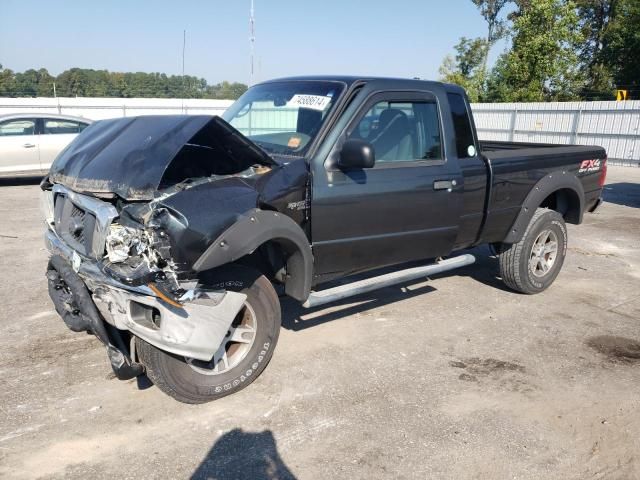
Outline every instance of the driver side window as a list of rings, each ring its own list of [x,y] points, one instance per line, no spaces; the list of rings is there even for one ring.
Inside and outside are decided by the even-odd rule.
[[[399,162],[442,159],[442,149],[439,117],[437,103],[428,101],[402,102],[388,101],[382,101],[376,103],[362,118],[349,137],[367,140],[375,149],[376,162]]]

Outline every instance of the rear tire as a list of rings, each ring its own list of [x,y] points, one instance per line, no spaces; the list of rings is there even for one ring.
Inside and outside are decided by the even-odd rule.
[[[534,294],[542,292],[552,284],[561,270],[566,254],[568,236],[564,220],[558,212],[543,208],[538,208],[531,219],[521,240],[513,244],[502,244],[498,250],[498,257],[502,279],[507,286],[513,290],[527,294]]]
[[[236,328],[248,321],[247,335],[253,329],[250,345],[229,342],[222,349],[226,360],[228,352],[234,347],[237,348],[224,363],[215,356],[212,362],[201,362],[165,352],[137,337],[136,347],[140,360],[146,367],[149,378],[160,390],[181,402],[193,404],[208,402],[236,392],[246,387],[261,374],[271,359],[278,339],[281,322],[280,304],[276,293],[270,281],[258,272],[248,268],[232,265],[216,273],[213,278],[206,279],[208,284],[247,294],[245,305],[234,321]],[[246,348],[234,365],[232,357],[239,352],[238,348]]]

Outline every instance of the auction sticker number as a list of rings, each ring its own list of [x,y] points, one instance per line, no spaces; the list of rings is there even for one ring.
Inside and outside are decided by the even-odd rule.
[[[287,104],[287,106],[292,107],[306,108],[321,111],[325,110],[331,101],[332,97],[315,95],[295,94]]]

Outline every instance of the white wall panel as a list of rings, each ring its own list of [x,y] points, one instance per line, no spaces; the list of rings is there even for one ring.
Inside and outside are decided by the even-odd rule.
[[[511,141],[570,144],[599,145],[606,148],[611,162],[640,165],[640,101],[617,102],[613,101],[586,102],[472,104],[475,120],[481,140]],[[0,115],[21,112],[41,112],[60,113],[85,117],[94,120],[117,117],[154,114],[199,114],[220,115],[232,104],[230,100],[132,98],[0,98]],[[252,122],[252,130],[267,132],[272,127],[268,111],[258,112]],[[296,122],[293,113],[287,121]],[[249,125],[240,125],[248,130]]]
[[[47,113],[59,113],[83,117],[93,120],[97,120],[127,116],[167,114],[202,114],[219,115],[223,113],[233,101],[227,100],[183,99],[133,98],[67,98],[60,97],[56,98],[0,98],[0,115],[14,113],[30,112]]]
[[[592,102],[519,103],[488,104],[471,104],[480,140],[552,143],[565,144],[598,145],[605,148],[612,163],[640,165],[640,101],[616,102],[612,101]]]

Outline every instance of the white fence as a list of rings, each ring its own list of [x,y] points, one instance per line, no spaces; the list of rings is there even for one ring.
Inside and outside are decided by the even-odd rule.
[[[148,98],[87,98],[83,97],[73,98],[57,97],[59,98],[0,98],[0,115],[12,113],[32,112],[45,113],[58,113],[83,117],[93,120],[98,120],[117,117],[158,114],[196,114],[219,115],[223,113],[233,101],[229,100]]]
[[[620,102],[583,102],[476,104],[471,105],[481,140],[595,145],[604,146],[612,163],[640,165],[640,101]],[[59,113],[80,116],[95,120],[124,116],[152,114],[222,114],[233,101],[227,100],[138,98],[0,98],[0,114],[22,112]],[[243,130],[262,130],[258,117],[253,125],[242,125]],[[269,112],[264,111],[261,115],[266,120]]]
[[[599,145],[606,149],[611,162],[618,164],[640,165],[640,101],[603,101],[599,102],[517,103],[493,104],[472,104],[479,137],[483,140],[566,144]]]

